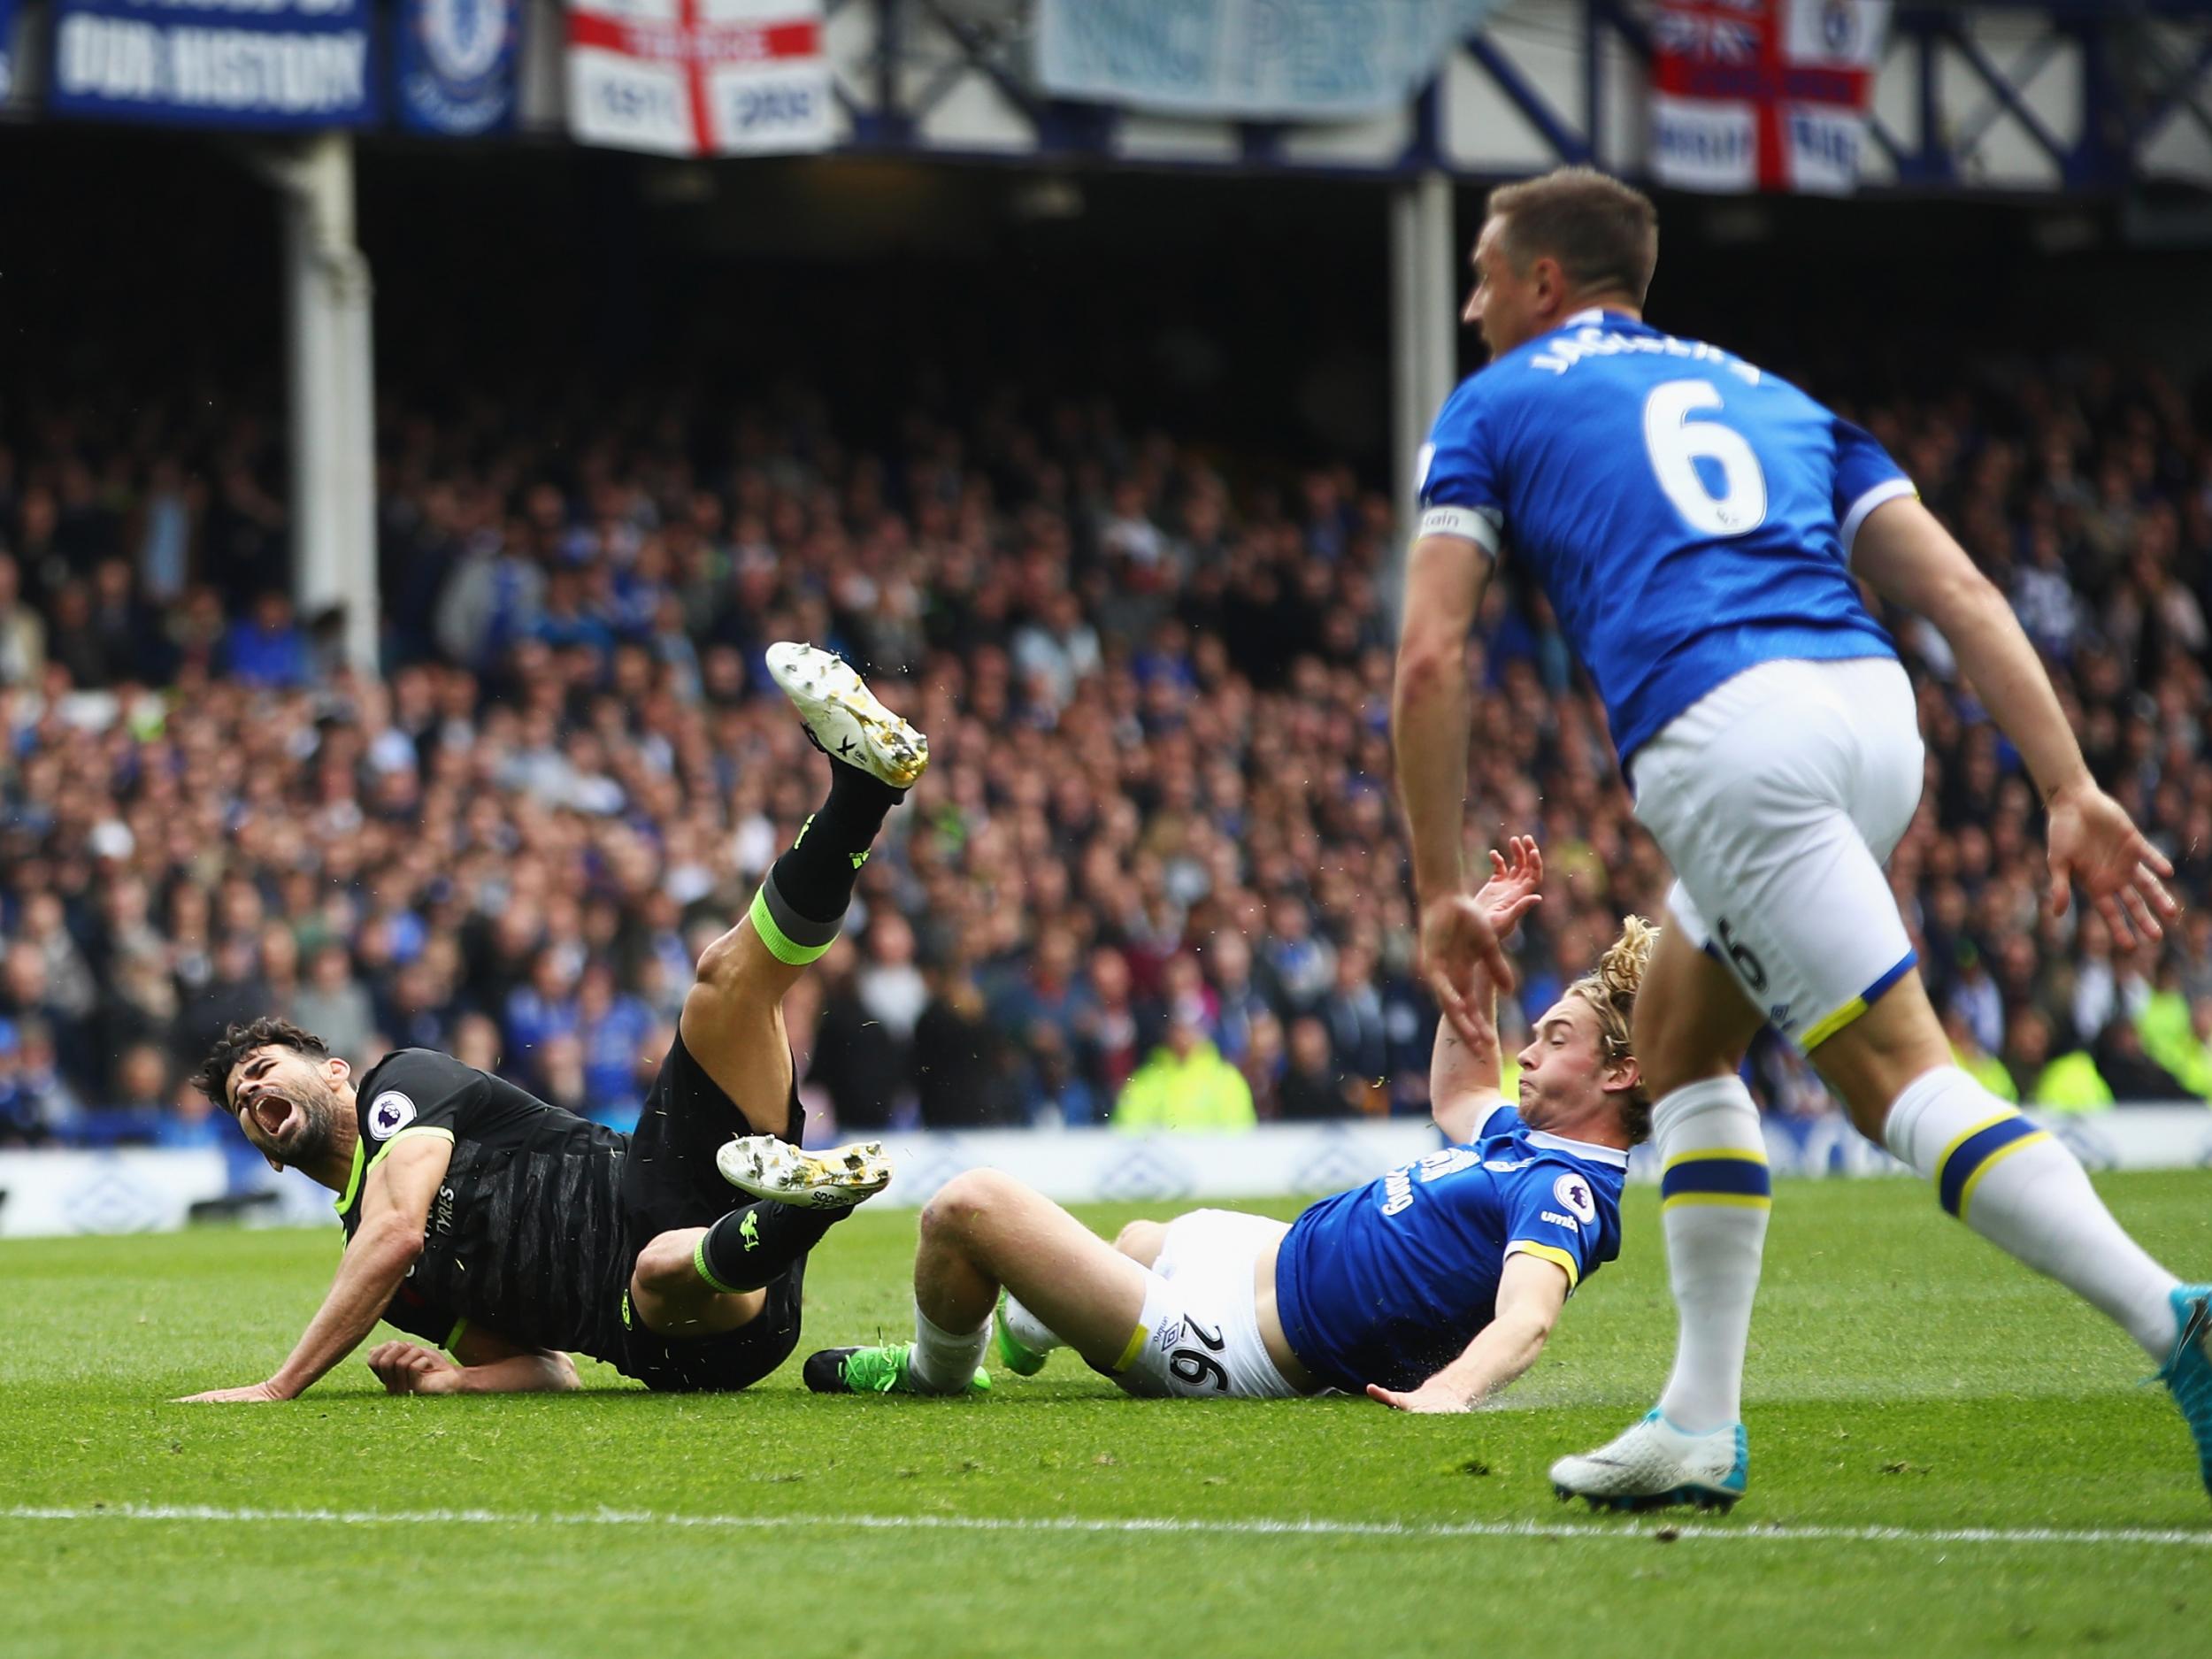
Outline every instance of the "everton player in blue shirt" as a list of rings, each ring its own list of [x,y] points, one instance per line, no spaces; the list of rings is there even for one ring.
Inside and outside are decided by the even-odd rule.
[[[947,1184],[923,1211],[916,1268],[916,1339],[910,1345],[825,1350],[807,1362],[806,1380],[819,1392],[975,1393],[988,1386],[979,1366],[993,1336],[992,1306],[1005,1289],[998,1356],[1014,1371],[1034,1373],[1050,1349],[1065,1344],[1132,1394],[1203,1398],[1302,1396],[1333,1387],[1417,1411],[1464,1410],[1496,1394],[1535,1361],[1571,1290],[1620,1249],[1618,1199],[1631,1148],[1647,1130],[1648,1103],[1627,1044],[1628,1018],[1653,936],[1634,918],[1598,970],[1576,983],[1542,1018],[1523,1055],[1518,1110],[1500,1094],[1500,1048],[1488,996],[1475,997],[1468,1035],[1440,1028],[1432,1078],[1433,1112],[1451,1145],[1372,1182],[1315,1204],[1292,1223],[1215,1209],[1130,1225],[1110,1247],[1055,1203],[998,1171],[973,1170]],[[1535,900],[1543,865],[1533,842],[1517,839],[1478,899],[1502,936]]]
[[[1733,1502],[1748,1475],[1740,1379],[1770,1196],[1757,1115],[1736,1067],[1763,1023],[1798,1045],[1846,1102],[1858,1127],[1934,1183],[1947,1211],[2104,1311],[2155,1359],[2193,1430],[2212,1486],[2212,1286],[2182,1285],[2121,1231],[2067,1149],[1955,1065],[1882,870],[1919,800],[1924,764],[1912,687],[1858,586],[1928,617],[2026,764],[2047,812],[2052,910],[2080,886],[2123,940],[2155,939],[2176,908],[2161,882],[2171,866],[2093,780],[2042,667],[2004,599],[1936,520],[1878,442],[1786,383],[1716,346],[1665,334],[1640,315],[1656,259],[1656,214],[1641,195],[1590,169],[1568,169],[1494,192],[1474,255],[1468,308],[1494,360],[1448,398],[1422,459],[1420,524],[1409,560],[1393,722],[1401,786],[1410,826],[1425,969],[1449,1020],[1467,1031],[1478,964],[1504,983],[1511,974],[1460,868],[1469,715],[1464,647],[1493,565],[1507,560],[1544,591],[1604,701],[1639,817],[1675,868],[1668,922],[1638,1004],[1632,1045],[1653,1094],[1670,1268],[1679,1316],[1677,1365],[1655,1410],[1604,1448],[1555,1465],[1557,1490],[1621,1507]]]

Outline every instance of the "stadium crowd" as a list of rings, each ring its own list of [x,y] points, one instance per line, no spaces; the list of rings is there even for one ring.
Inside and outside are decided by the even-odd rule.
[[[841,1125],[1215,1124],[1422,1110],[1433,1015],[1418,985],[1387,738],[1399,525],[1343,466],[1259,474],[1078,403],[1033,418],[1009,397],[958,427],[918,413],[876,450],[847,448],[804,398],[737,411],[666,399],[383,411],[380,494],[385,676],[357,677],[281,594],[288,532],[280,449],[267,421],[88,403],[12,422],[0,446],[0,712],[8,741],[0,848],[0,1141],[212,1142],[228,1132],[181,1079],[225,1022],[273,1009],[321,1033],[360,1069],[391,1044],[435,1045],[617,1125],[634,1119],[703,943],[736,916],[820,792],[820,768],[759,664],[767,642],[795,636],[844,649],[933,739],[932,773],[864,872],[847,933],[787,1010],[812,1102]],[[2212,796],[2206,607],[2212,603],[2212,435],[2165,381],[2094,361],[1989,371],[1944,396],[1856,408],[2014,603],[2048,661],[2098,775],[2174,858],[2189,916],[2162,948],[2121,951],[2096,916],[2046,914],[2037,799],[1930,630],[1901,620],[1929,741],[1926,795],[1893,878],[1961,1057],[2001,1092],[2078,1110],[2120,1100],[2212,1098]],[[1547,612],[1498,585],[1469,657],[1479,691],[1470,826],[1479,845],[1532,831],[1548,865],[1509,1033],[1602,950],[1624,910],[1660,915],[1666,872],[1632,817],[1601,715]],[[1752,1065],[1770,1110],[1825,1110],[1819,1082],[1785,1047],[1763,1041]]]

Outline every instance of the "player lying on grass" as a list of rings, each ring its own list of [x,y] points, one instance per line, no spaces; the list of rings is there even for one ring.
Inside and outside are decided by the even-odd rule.
[[[1737,1071],[1747,1042],[1766,1024],[1798,1047],[1845,1102],[1858,1127],[1932,1183],[1944,1210],[2024,1263],[2059,1279],[2124,1330],[2155,1363],[2197,1440],[2200,1476],[2212,1488],[2212,1284],[2184,1285],[2120,1227],[2068,1148],[1955,1064],[1883,867],[1917,809],[1924,769],[1913,687],[1860,586],[1932,622],[2037,787],[2047,813],[2052,913],[2078,885],[2123,941],[2155,940],[2177,907],[2162,882],[2172,867],[2093,778],[2040,661],[2007,601],[1927,509],[1882,445],[1786,382],[1711,344],[1668,335],[1641,317],[1658,250],[1651,202],[1620,182],[1578,167],[1502,188],[1490,197],[1465,313],[1494,357],[1447,400],[1423,454],[1422,513],[1408,565],[1392,726],[1420,909],[1424,962],[1448,1018],[1461,1018],[1458,984],[1474,972],[1510,979],[1461,869],[1470,712],[1464,649],[1494,562],[1508,557],[1551,600],[1567,639],[1601,691],[1638,816],[1676,872],[1666,929],[1637,1010],[1633,1044],[1653,1088],[1666,1245],[1679,1320],[1676,1367],[1654,1410],[1606,1446],[1554,1465],[1557,1491],[1622,1508],[1735,1501],[1748,1483],[1740,1379],[1771,1194],[1758,1112]]]
[[[1497,1394],[1534,1363],[1576,1284],[1619,1252],[1618,1199],[1631,1147],[1647,1133],[1649,1106],[1626,1041],[1630,1011],[1655,936],[1633,918],[1596,972],[1576,982],[1541,1018],[1523,1054],[1518,1110],[1502,1100],[1494,1008],[1482,997],[1467,1038],[1440,1026],[1431,1074],[1434,1118],[1452,1145],[1385,1177],[1311,1206],[1293,1223],[1221,1210],[1199,1210],[1168,1223],[1133,1222],[1110,1246],[1051,1201],[998,1171],[973,1170],[946,1184],[923,1210],[915,1269],[916,1338],[911,1345],[825,1350],[807,1360],[804,1379],[817,1392],[946,1394],[982,1391],[994,1304],[1005,1290],[997,1353],[1012,1371],[1033,1373],[1051,1348],[1066,1345],[1132,1394],[1279,1399],[1338,1388],[1413,1411],[1466,1410]],[[1542,863],[1533,842],[1518,840],[1479,897],[1502,933],[1535,902]]]
[[[296,1167],[335,1191],[347,1241],[333,1289],[290,1356],[266,1382],[193,1396],[199,1401],[272,1401],[295,1398],[351,1353],[381,1318],[449,1351],[396,1340],[373,1349],[368,1363],[393,1394],[565,1390],[577,1386],[572,1350],[600,1359],[657,1390],[738,1390],[772,1371],[796,1346],[806,1253],[853,1204],[882,1189],[890,1171],[873,1143],[813,1156],[797,1149],[803,1121],[780,1006],[785,992],[833,940],[874,835],[927,764],[926,740],[882,706],[849,666],[811,646],[781,643],[768,651],[769,668],[832,761],[829,796],[768,875],[744,920],[707,948],[634,1135],[594,1125],[437,1052],[398,1050],[359,1079],[314,1036],[273,1018],[231,1029],[211,1054],[198,1079],[275,1167]],[[760,1201],[732,1209],[733,1186]]]

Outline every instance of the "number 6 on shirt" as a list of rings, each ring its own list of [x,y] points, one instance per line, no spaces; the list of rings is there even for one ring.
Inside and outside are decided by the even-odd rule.
[[[1767,510],[1766,480],[1755,454],[1741,434],[1715,420],[1689,420],[1693,411],[1722,408],[1720,391],[1707,379],[1685,379],[1663,382],[1652,388],[1644,403],[1642,431],[1656,481],[1690,527],[1711,535],[1732,537],[1749,533],[1763,521]],[[1719,466],[1724,486],[1718,495],[1710,491],[1695,461],[1707,458]]]

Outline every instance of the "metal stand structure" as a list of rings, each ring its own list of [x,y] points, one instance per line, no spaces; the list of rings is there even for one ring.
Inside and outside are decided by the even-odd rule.
[[[354,140],[345,133],[326,133],[257,157],[259,170],[282,196],[289,356],[295,603],[303,621],[337,607],[342,614],[342,657],[355,671],[373,674],[378,667],[379,598],[376,535],[372,283],[367,262],[355,242]]]
[[[1432,171],[1392,187],[1390,211],[1391,330],[1394,493],[1403,506],[1410,506],[1417,486],[1417,456],[1432,420],[1455,382],[1458,290],[1454,273],[1462,267],[1454,234],[1454,192],[1451,180]]]
[[[1028,9],[1018,0],[826,0],[844,153],[975,163],[1371,179],[1389,185],[1394,443],[1398,491],[1410,492],[1418,444],[1456,373],[1455,314],[1463,267],[1451,218],[1455,181],[1501,179],[1585,161],[1636,178],[1643,173],[1645,27],[1630,0],[1535,0],[1509,8],[1456,50],[1413,104],[1367,120],[1314,127],[1283,123],[1171,119],[1054,98],[1037,86],[1030,67]],[[1901,0],[1871,122],[1865,193],[2119,202],[2132,212],[2154,181],[2212,184],[2212,0],[1981,0],[1953,6]],[[353,140],[333,133],[260,158],[286,200],[297,550],[296,591],[303,613],[343,606],[347,661],[373,669],[377,638],[370,278],[353,234]],[[526,100],[524,127],[557,130],[561,113],[545,91]],[[544,39],[556,39],[557,0],[530,0]],[[2169,214],[2172,234],[2204,233]]]

